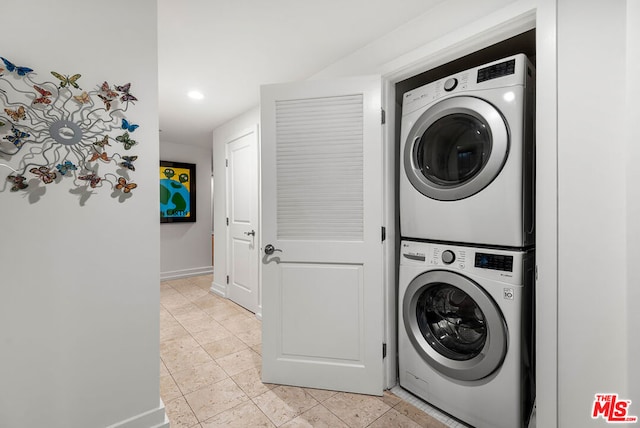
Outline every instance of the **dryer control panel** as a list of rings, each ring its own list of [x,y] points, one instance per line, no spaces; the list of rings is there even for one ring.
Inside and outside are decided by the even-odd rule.
[[[408,114],[441,98],[456,95],[460,92],[470,92],[489,89],[502,88],[507,88],[517,85],[525,85],[527,74],[530,70],[526,56],[521,54],[495,61],[467,70],[449,76],[422,86],[407,92],[403,96],[402,116]]]

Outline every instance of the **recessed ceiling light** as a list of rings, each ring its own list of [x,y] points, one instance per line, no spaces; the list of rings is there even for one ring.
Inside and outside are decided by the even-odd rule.
[[[201,92],[193,90],[189,92],[188,93],[187,95],[191,98],[196,100],[200,100],[204,98],[204,96]]]

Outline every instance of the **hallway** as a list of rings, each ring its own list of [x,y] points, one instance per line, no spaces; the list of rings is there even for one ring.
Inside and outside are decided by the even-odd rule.
[[[443,424],[387,391],[383,397],[378,397],[304,388],[263,384],[260,380],[261,354],[261,324],[252,313],[228,300],[209,293],[212,277],[208,275],[161,282],[160,317],[161,395],[173,428],[256,427],[309,427],[446,428]]]

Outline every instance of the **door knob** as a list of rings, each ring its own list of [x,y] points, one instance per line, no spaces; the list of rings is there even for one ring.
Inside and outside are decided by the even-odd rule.
[[[277,251],[280,252],[283,250],[277,249],[271,244],[269,244],[265,246],[264,251],[266,255],[270,255]]]
[[[250,236],[255,236],[255,230],[251,230],[250,232],[244,232],[245,235]]]

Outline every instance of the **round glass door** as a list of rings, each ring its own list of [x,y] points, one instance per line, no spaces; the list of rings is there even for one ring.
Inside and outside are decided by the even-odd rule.
[[[501,312],[491,297],[476,283],[468,278],[453,272],[436,270],[421,274],[410,283],[403,298],[403,321],[411,343],[422,358],[435,369],[450,377],[461,380],[476,380],[484,378],[499,368],[503,361],[507,350],[507,327]]]
[[[480,354],[485,345],[488,336],[487,331],[486,318],[477,303],[466,293],[458,288],[448,284],[441,283],[424,289],[419,296],[416,305],[416,316],[419,329],[426,341],[432,345],[435,350],[445,357],[459,361],[465,361],[473,358]]]
[[[500,113],[490,104],[478,98],[464,96],[450,98],[437,103],[422,114],[409,132],[405,146],[404,157],[405,171],[408,178],[415,188],[427,197],[439,200],[459,200],[473,195],[491,183],[499,173],[507,157],[509,144],[507,127]]]

